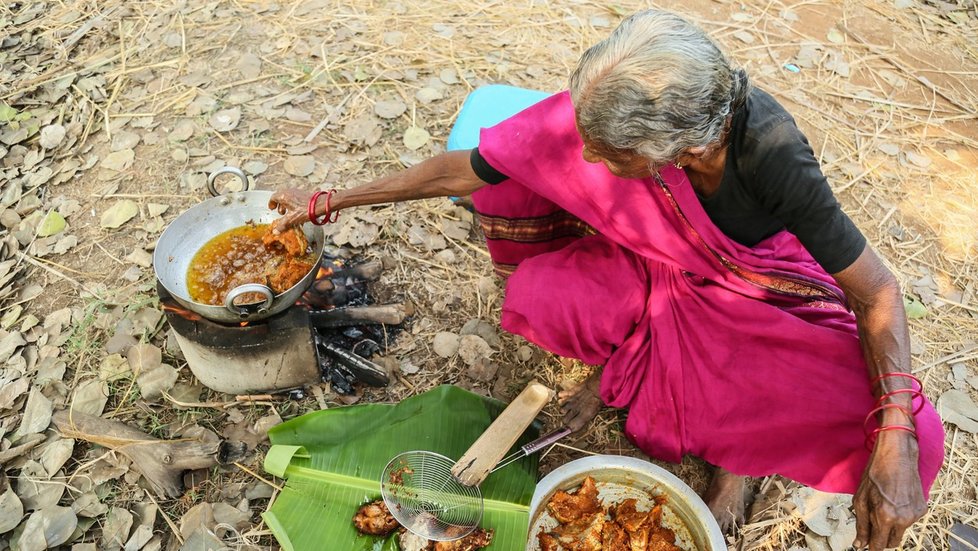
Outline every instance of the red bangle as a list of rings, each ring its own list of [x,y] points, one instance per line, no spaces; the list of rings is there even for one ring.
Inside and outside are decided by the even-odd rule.
[[[307,210],[308,217],[314,225],[322,225],[335,222],[338,218],[339,212],[331,213],[331,197],[336,191],[332,189],[328,191],[317,190],[310,199]],[[319,197],[324,194],[326,195],[326,209],[324,214],[321,218],[316,216],[316,203]]]
[[[889,430],[901,430],[909,433],[916,439],[918,438],[915,430],[912,428],[900,425],[888,425],[874,429],[866,438],[865,444],[868,450],[872,452],[876,442],[879,433]]]
[[[866,426],[876,413],[889,409],[898,409],[903,411],[910,419],[912,424],[914,421],[913,413],[906,408],[898,404],[894,404],[883,404],[878,406],[871,410],[864,420],[863,425],[864,434],[869,435],[870,431]]]
[[[874,378],[871,382],[871,386],[874,387],[884,379],[892,377],[904,377],[910,379],[917,384],[917,391],[922,391],[922,384],[920,380],[915,376],[909,373],[901,372],[891,372],[882,374]]]
[[[902,388],[904,389],[899,389],[883,394],[878,400],[876,404],[878,406],[883,405],[884,401],[889,398],[899,394],[911,394],[911,404],[912,406],[915,399],[920,399],[920,403],[913,411],[914,416],[920,412],[926,404],[923,398],[923,394],[918,390],[910,388]]]

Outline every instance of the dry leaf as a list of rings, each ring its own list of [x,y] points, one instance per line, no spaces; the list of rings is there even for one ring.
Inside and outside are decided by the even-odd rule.
[[[418,101],[424,104],[429,104],[435,101],[443,99],[444,95],[440,90],[430,87],[424,87],[416,92],[415,97]]]
[[[31,434],[39,433],[47,429],[50,424],[53,411],[53,402],[43,395],[37,387],[31,389],[17,434],[21,436]]]
[[[394,119],[406,112],[407,108],[406,104],[400,100],[396,99],[392,100],[380,101],[375,104],[374,109],[375,114],[380,117],[386,119]]]
[[[97,416],[101,415],[108,400],[109,388],[107,382],[94,378],[80,382],[74,390],[70,404],[72,411],[77,411]]]
[[[293,155],[286,158],[283,167],[285,171],[294,176],[309,176],[316,168],[316,158],[311,155]]]
[[[139,211],[138,205],[134,201],[126,199],[117,202],[102,214],[100,221],[101,228],[113,229],[118,228],[136,216]]]
[[[486,341],[477,335],[463,335],[459,342],[458,354],[468,366],[472,366],[482,359],[487,358],[492,354],[492,349]]]
[[[442,358],[449,358],[453,356],[458,352],[460,344],[460,336],[454,333],[448,332],[440,332],[435,335],[432,346],[435,353]]]
[[[24,510],[22,503],[12,488],[7,488],[5,492],[0,497],[0,535],[8,532],[18,526],[23,518]]]
[[[216,112],[210,117],[209,122],[212,128],[219,132],[227,132],[235,129],[238,125],[241,118],[241,109],[237,107],[234,108],[221,110]]]
[[[176,123],[172,131],[169,132],[168,138],[173,141],[181,142],[186,140],[193,136],[195,129],[194,122],[190,119],[182,119]]]
[[[416,150],[426,145],[429,141],[430,135],[426,130],[418,127],[410,127],[404,132],[403,141],[404,145],[409,149]]]
[[[261,161],[250,161],[243,164],[242,169],[249,174],[255,176],[259,175],[263,173],[267,170],[268,166],[267,164]]]
[[[261,59],[253,53],[244,53],[239,59],[236,66],[244,79],[253,79],[260,76],[262,63]]]
[[[122,149],[124,150],[115,151],[107,155],[102,161],[100,165],[103,168],[119,172],[126,170],[132,166],[135,156],[133,149]]]
[[[52,124],[41,129],[39,140],[41,146],[46,149],[53,149],[60,145],[64,139],[66,134],[66,130],[65,127],[59,124]]]
[[[937,408],[938,412],[946,423],[951,423],[963,430],[974,434],[978,433],[978,407],[972,399],[969,394],[961,390],[953,389],[942,394],[937,403]]]

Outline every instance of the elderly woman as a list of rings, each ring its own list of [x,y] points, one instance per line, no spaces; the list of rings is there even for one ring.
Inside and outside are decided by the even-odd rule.
[[[907,325],[899,285],[837,203],[808,142],[784,108],[771,95],[751,86],[744,70],[734,69],[705,33],[674,14],[649,9],[626,19],[607,39],[586,51],[570,80],[570,91],[558,94],[483,132],[477,150],[442,154],[404,171],[359,187],[314,196],[294,190],[278,192],[271,205],[284,214],[280,226],[332,217],[343,208],[386,202],[472,193],[495,268],[508,278],[501,325],[556,354],[603,367],[590,381],[563,396],[567,424],[578,430],[594,416],[601,404],[630,409],[624,431],[648,455],[674,463],[690,453],[718,466],[705,500],[724,526],[743,518],[744,477],[779,474],[824,491],[853,493],[858,532],[855,545],[876,550],[899,545],[905,529],[926,511],[926,496],[944,459],[942,422],[910,373]]]

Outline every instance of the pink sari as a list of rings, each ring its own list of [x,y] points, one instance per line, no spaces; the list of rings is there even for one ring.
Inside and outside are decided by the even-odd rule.
[[[553,96],[481,134],[480,153],[510,180],[480,189],[473,197],[497,272],[509,276],[501,326],[556,354],[604,366],[600,393],[606,405],[629,409],[625,434],[648,455],[674,463],[690,453],[738,474],[756,476],[779,474],[824,491],[854,493],[869,458],[861,423],[874,404],[854,318],[833,278],[824,272],[792,234],[783,231],[748,249],[728,238],[708,219],[683,170],[664,168],[659,179],[618,179],[601,165],[585,162],[568,92]],[[929,401],[916,418],[920,447],[920,475],[927,493],[943,461],[943,425]]]

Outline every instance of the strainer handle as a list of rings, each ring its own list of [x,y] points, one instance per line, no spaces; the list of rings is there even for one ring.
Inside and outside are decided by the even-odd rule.
[[[537,382],[531,382],[527,386],[493,422],[451,469],[452,473],[458,481],[467,486],[476,486],[484,480],[544,407],[555,395],[554,391]]]

